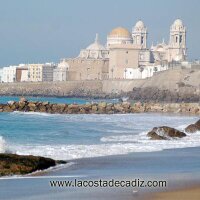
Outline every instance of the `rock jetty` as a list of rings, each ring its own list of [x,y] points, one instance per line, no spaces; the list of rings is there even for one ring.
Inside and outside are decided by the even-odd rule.
[[[67,163],[64,161],[56,161],[52,159],[48,158],[41,157],[37,156],[30,156],[32,155],[27,156],[12,154],[0,154],[0,176],[20,175],[22,175],[34,172],[38,170],[43,170],[61,163]]]
[[[128,102],[116,103],[108,103],[104,102],[87,104],[82,105],[76,104],[58,104],[46,102],[30,102],[24,98],[21,98],[19,102],[10,101],[6,104],[0,104],[0,112],[12,112],[16,111],[27,112],[41,112],[50,113],[55,114],[53,113],[66,114],[101,114],[130,113],[154,112],[175,113],[182,113],[193,114],[200,115],[200,104],[198,103],[143,103],[139,102],[133,103]]]

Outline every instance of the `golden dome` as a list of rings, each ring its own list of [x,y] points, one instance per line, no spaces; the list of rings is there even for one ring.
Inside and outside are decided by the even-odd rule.
[[[131,38],[131,36],[130,32],[126,29],[122,27],[118,27],[114,29],[109,33],[109,35],[107,36],[112,37],[122,37]]]

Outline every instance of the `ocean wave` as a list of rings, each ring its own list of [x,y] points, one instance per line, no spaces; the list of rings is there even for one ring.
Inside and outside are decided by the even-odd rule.
[[[16,147],[16,153],[22,155],[27,155],[27,154],[39,156],[49,157],[54,159],[63,160],[71,160],[81,158],[99,157],[103,156],[118,155],[126,154],[132,152],[143,152],[156,151],[159,149],[156,147],[147,145],[144,147],[139,144],[128,143],[125,145],[121,143],[116,143],[118,144],[109,144],[87,145],[56,145],[58,146],[52,145],[46,145],[30,146]]]
[[[5,153],[6,151],[6,142],[2,136],[0,136],[0,153]]]
[[[119,136],[113,136],[105,137],[101,139],[102,143],[98,144],[90,145],[32,145],[16,146],[12,149],[18,154],[24,155],[27,154],[48,157],[55,159],[67,160],[71,160],[80,158],[97,157],[105,156],[118,155],[126,154],[136,152],[150,152],[161,151],[166,149],[185,148],[192,147],[196,147],[200,146],[200,132],[193,134],[189,134],[185,137],[171,140],[151,140],[146,136],[145,132],[144,132],[136,136],[127,135]]]
[[[50,117],[54,115],[61,115],[59,114],[53,114],[38,112],[27,112],[15,111],[13,112],[12,113],[12,114],[25,115],[32,115],[41,116]]]
[[[136,135],[123,135],[113,136],[103,137],[99,140],[102,142],[139,142],[139,140],[147,138],[146,137],[147,132],[141,132],[140,134]]]

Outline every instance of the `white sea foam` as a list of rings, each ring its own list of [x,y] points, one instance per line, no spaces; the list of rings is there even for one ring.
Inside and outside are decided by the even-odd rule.
[[[135,144],[129,143],[125,145],[121,143],[116,143],[118,144],[109,144],[89,145],[60,145],[54,146],[50,145],[32,146],[25,146],[22,148],[18,147],[16,153],[21,155],[26,154],[37,155],[54,158],[55,159],[64,159],[62,160],[74,159],[92,157],[98,157],[102,156],[115,155],[126,154],[132,152],[143,152],[156,151],[159,149],[158,148],[151,146],[147,146],[147,145],[144,147],[139,144],[133,145]]]
[[[53,114],[38,112],[28,112],[14,111],[13,114],[26,115],[30,115],[43,116],[50,117],[54,115],[58,115],[57,114]]]
[[[3,137],[1,135],[0,138],[0,153],[5,153],[6,149],[6,143]]]
[[[93,145],[34,145],[16,146],[12,149],[17,152],[15,153],[22,154],[26,154],[37,155],[54,158],[55,159],[61,159],[65,160],[82,158],[91,157],[96,157],[114,155],[119,155],[126,154],[134,152],[148,152],[161,151],[166,149],[183,148],[192,147],[196,147],[200,146],[200,131],[194,134],[190,134],[185,137],[180,139],[166,140],[159,140],[157,141],[151,140],[147,137],[145,132],[138,135],[131,135],[113,136],[105,137],[101,138],[102,143]]]

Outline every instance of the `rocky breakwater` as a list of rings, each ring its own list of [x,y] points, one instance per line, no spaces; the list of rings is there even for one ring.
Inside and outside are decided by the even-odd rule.
[[[10,101],[6,104],[0,104],[0,112],[11,112],[15,111],[30,112],[41,112],[50,113],[55,114],[53,113],[66,114],[100,114],[131,113],[154,112],[186,113],[191,114],[200,114],[200,103],[169,103],[165,104],[157,103],[143,103],[139,102],[133,103],[126,102],[120,103],[108,103],[104,102],[80,105],[78,104],[57,104],[46,102],[28,102],[25,98],[21,98],[19,102]]]
[[[28,156],[12,154],[8,154],[4,153],[5,154],[0,154],[0,176],[20,175],[22,175],[34,172],[40,170],[44,170],[50,167],[52,167],[56,165],[57,164],[63,164],[67,162],[63,161],[56,161],[52,159],[48,158],[41,157],[37,156],[33,156],[29,155]]]

